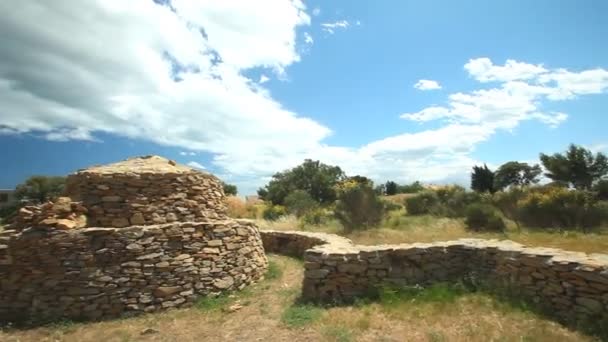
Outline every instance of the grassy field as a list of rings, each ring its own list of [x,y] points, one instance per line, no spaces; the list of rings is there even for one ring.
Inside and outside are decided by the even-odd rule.
[[[211,299],[202,299],[194,307],[141,316],[134,318],[91,323],[62,322],[53,325],[26,330],[6,329],[0,331],[1,341],[248,341],[495,341],[594,341],[591,337],[567,329],[553,322],[540,318],[522,308],[503,303],[483,294],[471,294],[439,286],[416,293],[402,294],[390,293],[377,302],[362,302],[352,306],[326,308],[298,303],[303,269],[300,261],[280,256],[270,256],[272,266],[267,279],[235,295]]]
[[[357,231],[350,234],[342,234],[342,228],[336,221],[320,226],[308,226],[302,227],[294,217],[289,217],[273,222],[258,220],[258,225],[263,229],[319,231],[344,235],[358,244],[367,245],[443,241],[465,238],[508,239],[525,245],[551,247],[590,253],[608,253],[608,229],[601,229],[594,232],[585,234],[580,232],[568,231],[563,232],[529,229],[523,228],[520,232],[513,223],[509,223],[506,233],[477,233],[466,230],[463,219],[440,218],[428,215],[422,216],[406,216],[403,210],[398,210],[390,213],[388,218],[377,228],[361,231]]]

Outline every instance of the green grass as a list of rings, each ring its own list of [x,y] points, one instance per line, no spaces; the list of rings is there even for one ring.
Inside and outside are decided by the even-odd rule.
[[[283,313],[281,320],[283,323],[289,327],[294,328],[302,327],[311,324],[316,321],[320,319],[323,313],[322,309],[316,306],[309,304],[294,304],[286,309]]]
[[[283,274],[283,270],[281,268],[275,261],[271,260],[270,259],[268,266],[268,268],[265,275],[265,279],[268,280],[272,280],[279,279],[281,278]]]
[[[235,301],[236,297],[230,297],[227,295],[222,294],[214,297],[210,296],[200,297],[195,304],[196,308],[203,311],[218,311],[226,307]]]
[[[467,293],[467,290],[463,286],[458,284],[454,285],[443,283],[439,283],[426,288],[414,286],[408,287],[397,287],[387,286],[379,288],[379,300],[382,305],[391,306],[404,303],[453,303],[461,296]]]

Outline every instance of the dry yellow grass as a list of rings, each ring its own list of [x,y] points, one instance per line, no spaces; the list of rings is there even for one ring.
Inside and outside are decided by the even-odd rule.
[[[253,219],[261,217],[261,212],[263,211],[264,205],[262,204],[257,204],[247,203],[242,199],[236,196],[227,196],[225,200],[227,207],[227,213],[229,217],[236,218],[244,218]]]
[[[63,324],[24,330],[0,330],[0,341],[228,341],[466,341],[593,341],[589,337],[538,317],[530,313],[513,309],[487,296],[478,294],[466,294],[458,297],[452,302],[405,302],[389,306],[379,303],[363,304],[352,306],[313,309],[319,314],[318,320],[306,321],[298,328],[291,328],[282,321],[286,310],[295,304],[300,290],[303,268],[300,262],[286,257],[271,256],[271,260],[283,271],[278,278],[262,282],[231,300],[244,305],[241,310],[229,313],[219,308],[209,311],[193,308],[175,310],[133,318],[93,323]],[[145,329],[154,329],[151,334],[142,334]]]
[[[464,238],[507,239],[526,245],[559,248],[567,250],[578,251],[590,253],[608,253],[608,230],[604,229],[591,233],[583,233],[570,231],[562,232],[549,232],[540,230],[528,229],[517,230],[514,224],[508,224],[508,230],[504,233],[482,233],[472,232],[467,230],[462,219],[443,218],[431,216],[412,216],[404,215],[403,211],[395,211],[390,213],[389,218],[378,228],[360,231],[345,235],[356,243],[365,245],[444,241]],[[262,229],[293,230],[301,229],[339,234],[342,234],[342,229],[336,222],[323,226],[308,226],[302,228],[294,217],[288,217],[275,222],[257,221]]]

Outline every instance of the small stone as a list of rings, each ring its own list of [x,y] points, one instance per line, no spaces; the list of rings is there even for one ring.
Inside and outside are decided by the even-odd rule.
[[[182,291],[182,288],[178,286],[166,286],[164,287],[159,287],[154,290],[154,296],[159,297],[166,297]]]
[[[202,252],[205,254],[219,254],[220,252],[219,248],[208,248],[206,247],[202,249]]]
[[[142,213],[136,212],[138,213],[135,213],[131,216],[130,221],[132,225],[144,225],[145,223],[145,219]]]
[[[148,335],[160,333],[160,331],[156,329],[152,328],[144,328],[140,333],[140,335]]]
[[[47,226],[52,226],[54,227],[57,223],[57,219],[53,218],[47,218],[39,222],[40,225]]]
[[[75,221],[67,219],[58,219],[56,223],[56,228],[62,230],[68,230],[76,228],[77,224]]]
[[[245,236],[249,235],[249,230],[245,228],[240,228],[240,227],[236,229],[237,235],[241,236]]]
[[[120,202],[122,199],[122,197],[113,195],[111,196],[105,196],[101,197],[101,200],[104,202]]]
[[[217,279],[213,282],[213,285],[219,289],[226,289],[230,287],[234,284],[234,280],[232,277],[228,276],[228,277]]]
[[[167,222],[173,222],[178,220],[177,215],[174,213],[168,213],[165,217]]]
[[[104,191],[109,190],[110,188],[109,186],[101,184],[102,185],[97,185],[97,189]]]
[[[171,265],[167,262],[165,261],[161,261],[163,262],[160,262],[154,265],[158,268],[167,268]]]
[[[207,245],[211,247],[215,247],[223,245],[223,244],[222,240],[211,240],[207,242]]]
[[[113,280],[114,279],[110,276],[106,275],[107,276],[103,276],[96,279],[97,281],[102,282],[109,282]]]
[[[578,297],[575,302],[584,307],[593,313],[598,313],[602,311],[603,307],[602,303],[594,299],[585,297]]]
[[[117,219],[113,219],[111,223],[113,227],[121,228],[126,227],[130,225],[129,220],[125,218],[115,218]]]
[[[310,269],[305,271],[305,278],[316,279],[320,279],[324,278],[328,275],[330,271],[326,269]]]
[[[187,259],[191,257],[189,254],[181,254],[177,256],[173,259],[178,261]]]
[[[71,198],[67,197],[58,197],[54,202],[52,208],[53,211],[59,213],[70,213],[71,211]]]
[[[138,251],[143,251],[144,247],[136,243],[132,243],[126,246],[127,251],[128,250],[137,252]]]
[[[236,303],[228,307],[225,311],[230,313],[235,312],[243,308],[243,304],[242,306],[240,303]]]

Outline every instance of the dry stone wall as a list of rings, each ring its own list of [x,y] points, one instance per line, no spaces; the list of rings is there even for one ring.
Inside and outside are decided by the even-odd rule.
[[[88,209],[88,225],[94,227],[124,227],[134,225],[150,225],[174,222],[187,222],[226,218],[226,206],[221,182],[215,176],[178,165],[162,157],[151,156],[130,159],[126,161],[105,166],[89,168],[68,176],[65,193],[74,200],[79,201]]]
[[[215,220],[207,222],[184,222],[122,228],[90,228],[67,230],[26,229],[21,231],[10,230],[0,233],[0,321],[32,321],[38,323],[62,318],[77,319],[96,319],[122,316],[188,305],[199,295],[206,295],[242,288],[262,277],[268,265],[258,229],[252,222],[231,220]]]
[[[464,278],[485,283],[500,289],[508,289],[548,310],[558,320],[566,322],[578,322],[583,321],[608,322],[608,255],[579,253],[547,248],[529,248],[511,241],[464,239],[446,242],[372,246],[353,245],[348,239],[329,234],[299,232],[261,231],[266,252],[303,256],[305,271],[303,286],[303,297],[314,300],[333,301],[346,301],[369,293],[379,286],[391,285],[396,286],[430,285],[434,283],[459,281]]]

